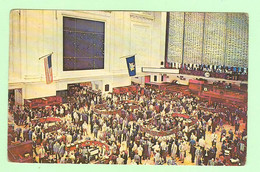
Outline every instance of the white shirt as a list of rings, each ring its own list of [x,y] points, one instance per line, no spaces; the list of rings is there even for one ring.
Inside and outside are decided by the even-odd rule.
[[[214,132],[212,135],[212,141],[216,141],[217,140],[217,136]]]
[[[43,158],[45,154],[45,150],[44,147],[40,147],[39,151],[38,155],[39,153],[39,158]]]
[[[166,150],[167,145],[165,141],[163,141],[162,143],[161,141],[161,146],[162,150]]]
[[[200,140],[199,138],[199,146],[204,147],[205,147],[205,140],[201,138]]]
[[[64,113],[64,109],[62,107],[60,110],[60,114],[63,114]]]
[[[157,144],[153,146],[154,151],[157,151],[155,150],[160,151],[160,148],[158,144]]]
[[[116,161],[117,161],[117,164],[124,164],[124,159],[120,157],[118,157]]]
[[[82,126],[83,129],[87,130],[87,123],[85,121]]]

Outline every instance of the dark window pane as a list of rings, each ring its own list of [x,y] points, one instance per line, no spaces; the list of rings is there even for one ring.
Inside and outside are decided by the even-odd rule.
[[[96,22],[95,25],[96,32],[101,33],[105,34],[104,33],[104,29],[105,27],[104,26],[104,22]]]
[[[94,69],[94,65],[93,60],[92,58],[81,58],[80,57],[76,58],[76,60],[75,69],[79,70],[90,69]]]
[[[77,41],[76,48],[77,46],[76,53],[77,51],[76,56],[77,57],[92,57],[94,56],[93,49],[94,51],[93,45],[93,41],[92,34],[88,33],[78,33],[76,34],[77,36]]]
[[[104,22],[95,21],[65,17],[64,16],[63,31],[63,57],[64,55],[63,69],[64,71],[75,70],[83,70],[100,69],[104,69],[104,29],[105,25]]]
[[[106,84],[105,87],[105,91],[109,91],[109,84]]]
[[[96,34],[97,35],[93,35],[93,46],[94,44],[93,48],[94,52],[93,50],[94,54],[95,52],[94,56],[104,56],[104,35]]]
[[[75,55],[75,49],[76,33],[74,32],[64,31],[63,34],[63,47],[64,45],[63,50],[64,50],[63,52],[63,56],[66,57],[74,57]]]
[[[63,70],[65,71],[74,70],[75,62],[75,58],[73,57],[64,57],[63,60]]]
[[[75,31],[76,25],[76,19],[72,18],[64,17],[63,22],[63,26],[64,30],[68,30]]]
[[[79,30],[83,32],[99,33],[104,33],[104,23],[102,22],[87,20],[81,19],[77,19],[76,22],[76,26],[77,30]]]
[[[94,63],[95,65],[95,69],[103,69],[104,67],[104,58],[93,58]]]

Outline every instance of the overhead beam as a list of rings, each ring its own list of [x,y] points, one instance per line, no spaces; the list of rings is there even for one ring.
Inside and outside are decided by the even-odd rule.
[[[175,69],[161,68],[146,67],[142,67],[142,72],[145,73],[156,73],[171,74],[179,74],[179,69]]]

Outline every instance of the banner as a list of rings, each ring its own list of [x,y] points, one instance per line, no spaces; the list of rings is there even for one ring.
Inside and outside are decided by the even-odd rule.
[[[129,74],[129,76],[135,76],[136,74],[136,67],[135,60],[135,56],[131,56],[131,57],[126,58],[127,65]]]

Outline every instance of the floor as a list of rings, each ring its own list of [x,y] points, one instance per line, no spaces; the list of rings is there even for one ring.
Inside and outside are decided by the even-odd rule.
[[[191,162],[191,157],[190,152],[189,154],[187,150],[186,155],[186,156],[183,164],[177,157],[176,161],[177,165],[194,165],[196,164]],[[220,136],[221,133],[219,127],[216,131],[216,133],[218,136],[217,145],[216,143],[217,149],[217,158],[220,153],[221,149],[221,144],[219,140]],[[153,155],[150,156],[152,157],[148,160],[142,160],[142,164],[145,165],[151,165],[155,164],[154,161]],[[212,146],[211,145],[211,134],[213,134],[209,131],[206,131],[206,145]],[[90,123],[88,126],[88,136],[92,139],[94,139],[94,134],[90,132]],[[229,125],[223,125],[224,127],[227,131],[231,128],[234,132],[235,128],[236,127]],[[15,124],[11,121],[13,121],[13,118],[11,114],[9,114],[8,117],[8,123],[11,124]],[[242,123],[242,119],[240,125],[240,132],[241,130],[242,132],[245,127],[245,123]],[[131,160],[132,159],[128,158],[127,164],[131,164]],[[35,158],[37,162],[39,161],[39,157],[37,155]],[[21,127],[23,130],[24,126],[23,126],[18,126]],[[169,156],[168,155],[167,160],[171,157]],[[17,128],[16,124],[15,126],[15,130]]]

